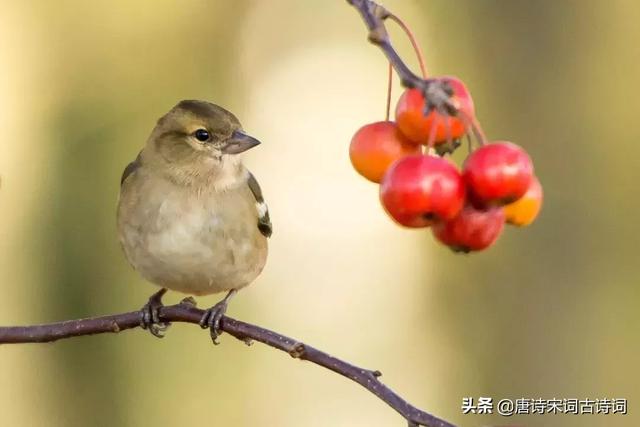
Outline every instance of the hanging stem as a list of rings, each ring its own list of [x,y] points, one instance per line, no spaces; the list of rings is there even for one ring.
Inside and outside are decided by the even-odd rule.
[[[471,130],[480,147],[487,144],[487,139],[485,134],[480,124],[475,115],[469,115],[461,109],[458,112],[459,117],[461,118],[464,124],[467,135],[469,135]]]
[[[387,87],[386,110],[386,115],[385,120],[389,122],[390,116],[391,100],[393,80],[393,67],[390,61],[388,64],[388,78]]]
[[[429,132],[427,143],[427,148],[426,150],[427,154],[432,155],[434,154],[434,148],[437,129],[442,119],[440,115],[436,114],[433,119],[433,123]]]
[[[423,52],[414,34],[408,26],[402,19],[395,15],[389,12],[388,18],[398,24],[406,34],[410,41],[412,45],[417,58],[418,59],[422,77],[423,79],[427,79],[428,75],[424,57]]]
[[[421,74],[423,79],[427,79],[427,71],[423,52],[414,34],[408,26],[402,19],[391,13],[388,11],[384,18],[390,19],[400,26],[407,36],[411,43],[419,63]],[[391,98],[393,81],[393,67],[391,62],[389,62],[388,71],[387,99],[386,110],[386,120],[388,121],[390,117]]]
[[[400,26],[410,40],[416,56],[418,60],[421,73],[423,79],[427,79],[427,70],[423,52],[414,34],[406,23],[399,17],[387,11],[387,14],[383,17],[390,19],[398,25]],[[386,113],[386,120],[388,121],[390,117],[391,100],[393,79],[393,65],[389,61],[388,72],[387,98]],[[426,151],[431,152],[429,146]]]

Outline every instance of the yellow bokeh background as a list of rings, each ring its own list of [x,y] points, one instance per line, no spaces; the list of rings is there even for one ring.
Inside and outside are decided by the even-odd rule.
[[[155,290],[132,271],[121,253],[115,232],[115,211],[121,171],[141,148],[156,119],[181,99],[207,99],[236,112],[246,130],[264,143],[246,155],[246,164],[259,179],[270,207],[274,228],[267,267],[261,277],[234,300],[228,314],[302,340],[356,364],[384,372],[383,381],[417,406],[460,425],[595,426],[638,425],[640,300],[638,193],[640,58],[640,3],[632,1],[562,0],[390,0],[384,4],[404,19],[419,37],[431,73],[461,76],[473,94],[479,118],[490,138],[512,140],[529,150],[545,190],[545,205],[538,221],[526,230],[509,229],[495,247],[483,253],[459,257],[434,242],[429,232],[395,227],[379,206],[376,187],[356,175],[348,161],[348,142],[358,126],[384,118],[386,63],[382,54],[366,42],[366,31],[357,13],[345,1],[259,0],[23,1],[0,0],[0,325],[29,324],[134,310]],[[258,344],[248,347],[225,334],[216,348],[199,328],[179,324],[161,341],[140,330],[37,345],[0,346],[0,426],[160,426],[201,424],[227,426],[404,426],[400,416],[351,381]],[[535,416],[462,415],[463,396],[503,398],[628,398],[629,415]],[[391,32],[400,53],[414,69],[418,67],[408,42],[395,27]],[[199,299],[200,307],[213,305],[220,296]],[[166,302],[177,302],[183,296],[172,293]]]

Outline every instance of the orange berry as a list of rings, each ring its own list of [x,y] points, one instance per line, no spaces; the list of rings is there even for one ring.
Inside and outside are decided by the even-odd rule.
[[[395,123],[387,121],[368,124],[359,129],[353,137],[350,146],[349,154],[353,166],[359,174],[373,182],[379,183],[387,170],[393,162],[403,157],[421,153],[421,147],[408,140],[398,129]]]
[[[504,206],[505,220],[510,224],[522,227],[529,225],[535,220],[541,209],[543,197],[543,192],[542,187],[537,177],[534,176],[525,194],[518,200],[508,205]]]
[[[433,126],[436,126],[434,145],[446,142],[448,138],[455,139],[461,138],[466,133],[465,122],[459,117],[453,117],[433,110],[425,116],[425,100],[421,92],[417,89],[408,89],[401,96],[396,107],[396,121],[400,129],[405,136],[416,143],[427,144]],[[443,77],[442,80],[447,81],[453,90],[452,101],[458,105],[460,113],[470,117],[475,114],[473,101],[468,90],[462,81],[454,77]]]

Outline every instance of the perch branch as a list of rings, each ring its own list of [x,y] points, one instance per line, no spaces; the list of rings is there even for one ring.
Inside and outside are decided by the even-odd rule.
[[[294,358],[308,361],[328,369],[348,378],[364,387],[399,413],[410,423],[433,427],[453,427],[453,425],[416,408],[379,381],[380,372],[361,368],[339,359],[304,343],[261,327],[240,321],[225,316],[222,321],[221,329],[238,339],[248,343],[255,340],[287,353]],[[50,342],[73,337],[106,333],[115,333],[139,327],[141,311],[134,311],[125,313],[91,318],[65,321],[56,323],[28,326],[0,327],[0,344],[35,343]],[[161,322],[180,322],[197,324],[205,312],[187,303],[161,307],[159,314]]]

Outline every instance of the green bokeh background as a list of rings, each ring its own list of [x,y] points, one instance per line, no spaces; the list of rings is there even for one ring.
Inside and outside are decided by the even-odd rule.
[[[480,120],[489,137],[516,141],[530,151],[545,189],[545,207],[534,227],[508,231],[491,251],[471,256],[456,256],[434,243],[429,232],[399,230],[387,220],[377,205],[376,189],[351,172],[346,150],[352,133],[365,122],[381,119],[384,102],[385,60],[366,40],[363,23],[345,1],[266,0],[59,2],[1,0],[0,7],[0,320],[1,325],[27,324],[131,310],[142,305],[153,289],[130,269],[119,249],[113,220],[121,171],[143,144],[155,120],[181,98],[205,98],[230,108],[264,144],[246,160],[263,184],[275,225],[270,262],[262,278],[234,301],[229,314],[302,339],[360,365],[383,370],[385,381],[416,405],[463,426],[506,425],[549,426],[632,426],[638,424],[640,303],[638,167],[639,149],[640,3],[632,1],[560,0],[390,0],[384,4],[406,20],[420,39],[431,73],[460,75],[472,91]],[[187,424],[297,426],[403,425],[402,419],[366,392],[337,376],[258,345],[249,348],[227,336],[215,349],[200,329],[176,324],[161,342],[140,331],[76,339],[50,345],[0,346],[0,426],[127,426]],[[460,407],[464,396],[504,398],[628,398],[629,415],[503,417],[462,415]],[[409,43],[394,29],[392,34],[400,52],[415,66]],[[215,296],[201,299],[201,306],[214,304]]]

